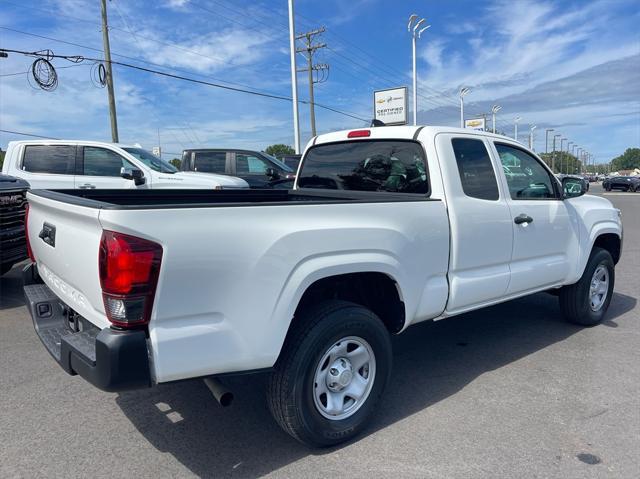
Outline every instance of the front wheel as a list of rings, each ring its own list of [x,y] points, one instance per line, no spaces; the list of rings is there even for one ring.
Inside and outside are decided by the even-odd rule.
[[[562,313],[568,321],[585,326],[594,326],[600,323],[603,319],[609,306],[613,292],[615,279],[615,272],[613,260],[609,252],[596,246],[593,250],[580,280],[575,284],[563,287],[560,291],[559,301]]]
[[[303,313],[288,336],[283,350],[269,381],[267,392],[270,409],[275,419],[284,430],[302,443],[317,447],[331,446],[349,440],[364,429],[384,390],[391,372],[392,352],[389,334],[381,320],[372,312],[365,308],[345,301],[331,300],[322,303]]]

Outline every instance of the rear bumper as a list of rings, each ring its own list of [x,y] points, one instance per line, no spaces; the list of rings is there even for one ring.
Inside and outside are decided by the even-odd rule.
[[[79,375],[99,389],[111,392],[151,387],[150,366],[146,335],[142,330],[122,330],[107,328],[101,330],[79,317],[75,318],[73,329],[69,320],[69,309],[43,282],[38,282],[34,263],[25,268],[23,275],[25,279],[24,293],[27,305],[33,321],[35,330],[45,347],[60,366],[71,375]]]

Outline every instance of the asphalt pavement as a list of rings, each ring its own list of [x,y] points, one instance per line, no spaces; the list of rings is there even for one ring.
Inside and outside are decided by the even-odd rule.
[[[200,380],[164,385],[147,390],[116,394],[100,392],[78,377],[70,377],[55,364],[37,338],[23,302],[18,268],[0,279],[0,477],[93,477],[269,477],[535,478],[640,478],[640,279],[640,193],[604,193],[623,213],[625,233],[623,256],[616,270],[615,293],[605,322],[587,330],[562,321],[556,297],[543,293],[442,321],[417,325],[394,340],[394,376],[369,431],[350,443],[330,450],[313,450],[299,444],[281,431],[272,419],[265,403],[264,376],[243,376],[228,381],[237,396],[233,406],[221,409]],[[591,186],[594,193],[603,194],[600,186]]]

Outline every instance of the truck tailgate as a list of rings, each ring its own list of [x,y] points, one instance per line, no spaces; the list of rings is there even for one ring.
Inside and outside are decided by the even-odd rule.
[[[105,315],[99,276],[98,259],[102,228],[99,221],[99,209],[75,205],[29,193],[28,235],[32,251],[35,257],[39,274],[47,286],[67,305],[99,328],[106,328],[110,324]]]

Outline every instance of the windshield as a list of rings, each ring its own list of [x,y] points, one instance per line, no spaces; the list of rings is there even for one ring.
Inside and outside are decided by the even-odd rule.
[[[286,172],[293,173],[293,169],[280,160],[273,156],[263,152],[260,153],[270,160],[274,163],[281,169]]]
[[[127,147],[122,149],[130,154],[142,162],[150,168],[158,172],[165,173],[176,173],[178,170],[172,165],[166,161],[141,148],[131,148]]]

